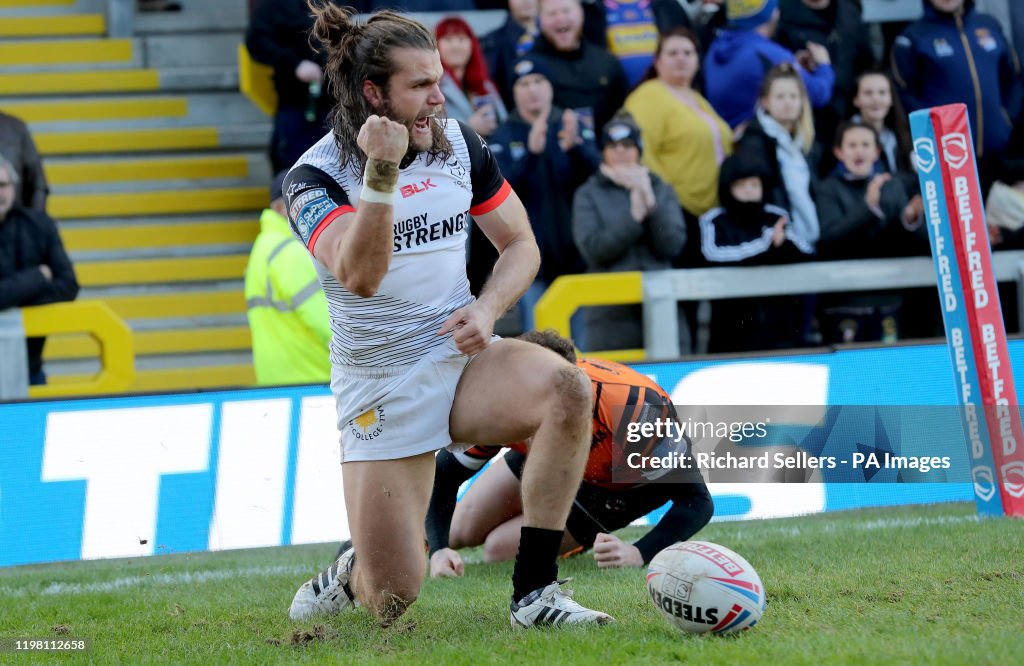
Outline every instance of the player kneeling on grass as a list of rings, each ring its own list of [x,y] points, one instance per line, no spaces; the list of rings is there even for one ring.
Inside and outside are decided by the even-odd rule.
[[[593,437],[583,480],[569,514],[560,552],[570,554],[592,548],[598,568],[642,566],[662,549],[675,542],[689,539],[707,524],[713,513],[713,503],[698,469],[680,470],[655,482],[621,466],[629,451],[655,451],[668,444],[647,440],[631,443],[626,440],[628,424],[677,417],[669,395],[653,381],[628,367],[608,361],[576,357],[572,342],[551,331],[527,333],[519,337],[554,351],[589,375],[596,401],[593,417]],[[520,546],[520,528],[523,523],[522,482],[524,466],[531,468],[525,443],[515,443],[501,460],[495,460],[456,505],[458,487],[501,451],[500,447],[477,446],[457,454],[443,449],[436,458],[434,489],[427,520],[431,576],[462,576],[464,564],[455,549],[483,545],[486,562],[514,559]],[[673,506],[646,535],[631,545],[611,533],[671,501]]]
[[[513,574],[512,625],[607,623],[609,615],[582,607],[560,588],[556,562],[568,512],[585,466],[593,401],[586,375],[566,361],[523,341],[493,339],[493,323],[516,302],[536,276],[540,256],[523,205],[502,176],[490,151],[473,129],[445,117],[440,82],[444,73],[433,34],[420,23],[388,10],[375,13],[363,24],[354,22],[352,10],[311,2],[315,35],[328,51],[327,75],[337,103],[331,116],[334,129],[305,153],[287,175],[284,189],[292,228],[313,255],[331,319],[332,386],[341,438],[345,502],[353,545],[327,569],[301,586],[291,603],[290,618],[300,620],[317,613],[338,613],[360,602],[386,624],[402,614],[416,598],[426,573],[424,521],[432,490],[435,452],[456,441],[495,445],[530,438],[532,462],[524,472],[521,546]],[[500,254],[480,299],[473,299],[464,267],[470,214]],[[512,397],[503,389],[508,383],[518,388]]]

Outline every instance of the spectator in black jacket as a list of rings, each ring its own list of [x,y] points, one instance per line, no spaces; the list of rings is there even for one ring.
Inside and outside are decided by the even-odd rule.
[[[771,170],[766,161],[749,154],[729,156],[720,166],[719,197],[721,206],[710,210],[699,219],[701,250],[706,261],[712,265],[750,266],[791,263],[810,259],[814,251],[813,241],[806,238],[792,225],[786,210],[767,202],[767,186],[771,181]],[[747,298],[718,300],[713,303],[708,350],[713,353],[734,352],[799,346],[804,339],[805,319],[803,297]]]
[[[882,166],[880,144],[877,133],[871,126],[863,122],[847,121],[838,128],[833,148],[838,164],[832,174],[820,183],[816,191],[821,234],[817,245],[820,259],[847,259],[919,255],[928,249],[923,227],[923,207],[920,195],[909,193],[900,175],[887,172]]]
[[[13,116],[0,112],[0,152],[13,166],[18,175],[21,185],[18,204],[44,213],[48,189],[41,159],[29,130],[23,121]]]
[[[819,259],[849,259],[922,255],[928,253],[928,237],[923,218],[923,205],[920,195],[908,193],[901,175],[886,172],[881,165],[881,148],[876,131],[867,123],[847,121],[838,128],[833,151],[839,162],[832,175],[820,183],[816,192],[821,234],[818,244]],[[822,295],[819,301],[819,320],[825,342],[894,341],[903,327],[899,325],[902,295],[894,293]],[[934,307],[914,315],[915,320],[933,314]]]
[[[875,65],[875,59],[870,44],[866,25],[862,22],[860,8],[851,0],[780,0],[781,17],[774,39],[797,54],[797,59],[806,67],[813,67],[813,63],[804,55],[808,43],[822,44],[828,49],[835,77],[831,101],[814,110],[816,134],[827,142],[833,135],[840,121],[848,116],[847,107],[857,74]]]
[[[12,164],[0,154],[0,309],[30,306],[73,300],[77,295],[79,287],[70,261],[64,249],[54,221],[44,213],[18,205],[19,176]],[[42,384],[46,382],[42,361],[42,355],[45,338],[30,338],[27,342],[30,384]]]
[[[318,42],[310,33],[313,22],[306,0],[258,0],[246,37],[246,46],[253,59],[274,68],[274,85],[279,99],[269,151],[273,173],[290,168],[301,155],[325,134],[325,119],[331,108],[331,96],[323,90],[325,55]],[[337,4],[352,4],[333,0]]]
[[[514,75],[512,68],[516,61],[531,49],[538,33],[537,20],[538,0],[508,0],[508,15],[504,25],[481,37],[481,47],[484,53],[492,80],[501,94],[506,107],[511,108],[514,104],[512,89]]]
[[[582,39],[584,16],[579,0],[540,0],[539,8],[540,34],[531,52],[545,63],[554,89],[554,104],[563,108],[573,109],[583,116],[583,125],[596,136],[596,130],[604,126],[621,107],[628,92],[628,84],[625,72],[618,59],[606,49]]]
[[[571,206],[574,192],[598,167],[601,158],[594,137],[581,132],[575,112],[552,105],[552,85],[542,60],[528,55],[515,64],[514,73],[515,109],[490,137],[488,144],[506,179],[524,202],[541,254],[541,266],[537,278],[520,301],[524,330],[533,329],[533,307],[551,281],[559,276],[581,272],[584,265],[573,239],[571,224]],[[471,233],[470,267],[468,272],[473,289],[478,289],[489,274],[497,254],[475,225]]]

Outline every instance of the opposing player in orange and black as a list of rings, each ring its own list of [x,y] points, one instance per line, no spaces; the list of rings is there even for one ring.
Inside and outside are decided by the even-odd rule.
[[[635,424],[654,423],[659,419],[677,419],[670,397],[655,381],[623,365],[598,359],[576,358],[572,342],[550,331],[527,333],[521,338],[545,346],[583,368],[591,379],[594,397],[593,438],[583,480],[567,522],[563,553],[593,548],[599,567],[641,566],[667,545],[690,538],[711,519],[714,504],[697,469],[676,471],[672,476],[655,483],[624,463],[632,452],[661,456],[670,452],[688,455],[688,441],[677,443],[654,437],[640,437]],[[456,508],[457,488],[502,451],[500,447],[475,447],[456,453],[443,450],[437,455],[434,490],[427,518],[432,575],[460,575],[461,561],[452,549],[483,544],[485,560],[492,561],[514,558],[522,509],[518,501],[519,482],[528,452],[524,442],[510,444],[504,458],[483,473]],[[650,531],[634,544],[627,544],[609,534],[671,501],[673,505]]]

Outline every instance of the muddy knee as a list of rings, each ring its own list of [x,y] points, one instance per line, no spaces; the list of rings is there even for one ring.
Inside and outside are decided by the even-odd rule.
[[[421,581],[419,577],[414,580],[405,580],[401,577],[397,578],[393,577],[387,580],[379,581],[376,585],[374,580],[363,579],[363,590],[366,604],[370,609],[381,621],[388,622],[400,617],[418,597]]]
[[[558,369],[555,381],[556,389],[553,393],[554,404],[553,409],[557,427],[567,436],[572,435],[572,440],[581,440],[589,443],[590,428],[592,421],[592,394],[591,381],[584,371],[574,366],[565,366]]]

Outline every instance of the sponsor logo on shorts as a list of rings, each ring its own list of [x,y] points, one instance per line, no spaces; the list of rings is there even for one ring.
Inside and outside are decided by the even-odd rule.
[[[381,434],[383,430],[385,421],[385,415],[383,405],[379,405],[370,409],[356,417],[348,423],[351,432],[357,439],[365,441],[373,440]]]

